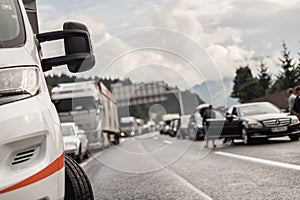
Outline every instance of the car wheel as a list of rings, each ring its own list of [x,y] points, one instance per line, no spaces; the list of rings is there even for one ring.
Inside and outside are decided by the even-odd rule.
[[[242,128],[242,135],[243,143],[246,144],[251,144],[252,143],[251,138],[248,134],[246,129],[244,128]]]
[[[65,200],[92,200],[94,199],[92,187],[89,180],[87,176],[83,170],[73,159],[68,156],[65,155]]]
[[[176,135],[177,139],[181,139],[181,136],[182,134],[180,130],[179,129]]]
[[[75,160],[79,163],[81,163],[83,159],[83,157],[81,145],[80,144],[79,151],[78,155],[77,155]]]
[[[299,135],[289,135],[289,137],[291,141],[295,141],[299,140]]]
[[[88,159],[89,157],[89,153],[87,149],[85,147],[85,153],[83,157],[83,159]]]
[[[195,139],[196,141],[196,137],[195,130],[193,128],[189,128],[188,131],[189,135],[189,139],[194,141]]]

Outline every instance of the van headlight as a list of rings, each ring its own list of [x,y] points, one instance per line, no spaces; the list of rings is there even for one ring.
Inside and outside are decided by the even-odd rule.
[[[11,102],[30,97],[36,95],[39,89],[39,69],[36,67],[27,67],[25,66],[23,67],[0,68],[0,105],[3,104]]]

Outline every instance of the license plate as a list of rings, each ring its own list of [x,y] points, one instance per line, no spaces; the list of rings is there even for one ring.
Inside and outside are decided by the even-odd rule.
[[[281,132],[289,130],[288,129],[288,127],[286,126],[282,126],[284,127],[276,127],[271,129],[272,132]]]

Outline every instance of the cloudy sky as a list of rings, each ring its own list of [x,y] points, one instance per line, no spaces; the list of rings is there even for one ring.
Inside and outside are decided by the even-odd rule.
[[[282,41],[285,40],[292,55],[296,56],[298,51],[300,52],[300,0],[191,0],[187,1],[181,0],[98,0],[66,0],[54,1],[38,0],[39,17],[41,32],[60,29],[64,21],[79,21],[85,23],[90,29],[97,59],[97,67],[89,74],[118,77],[131,77],[137,81],[146,80],[155,80],[164,79],[175,85],[178,84],[182,87],[187,87],[192,83],[200,83],[206,80],[219,80],[230,77],[234,77],[236,68],[247,63],[256,71],[258,66],[258,60],[263,59],[272,74],[279,74],[278,57],[282,47]],[[58,54],[62,52],[57,43],[45,45],[44,53],[49,56]]]

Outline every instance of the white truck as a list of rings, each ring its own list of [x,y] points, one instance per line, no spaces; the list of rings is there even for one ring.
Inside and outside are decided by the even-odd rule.
[[[47,88],[43,72],[50,70],[55,66],[66,65],[71,72],[85,71],[93,67],[95,61],[92,51],[88,29],[85,25],[73,22],[65,23],[62,31],[39,34],[36,13],[36,0],[0,0],[0,117],[0,200],[7,200],[24,199],[22,200],[45,199],[51,200],[56,199],[93,199],[93,194],[90,182],[81,167],[69,157],[64,155],[63,144],[60,122],[55,108],[51,101]],[[65,55],[46,59],[42,57],[40,42],[64,39]]]
[[[79,128],[84,130],[88,140],[88,149],[91,150],[100,149],[109,146],[109,139],[114,143],[118,143],[119,129],[117,108],[116,101],[113,96],[103,83],[95,81],[82,81],[84,82],[62,83],[52,89],[51,96],[53,102],[58,112],[61,122],[74,122]]]

